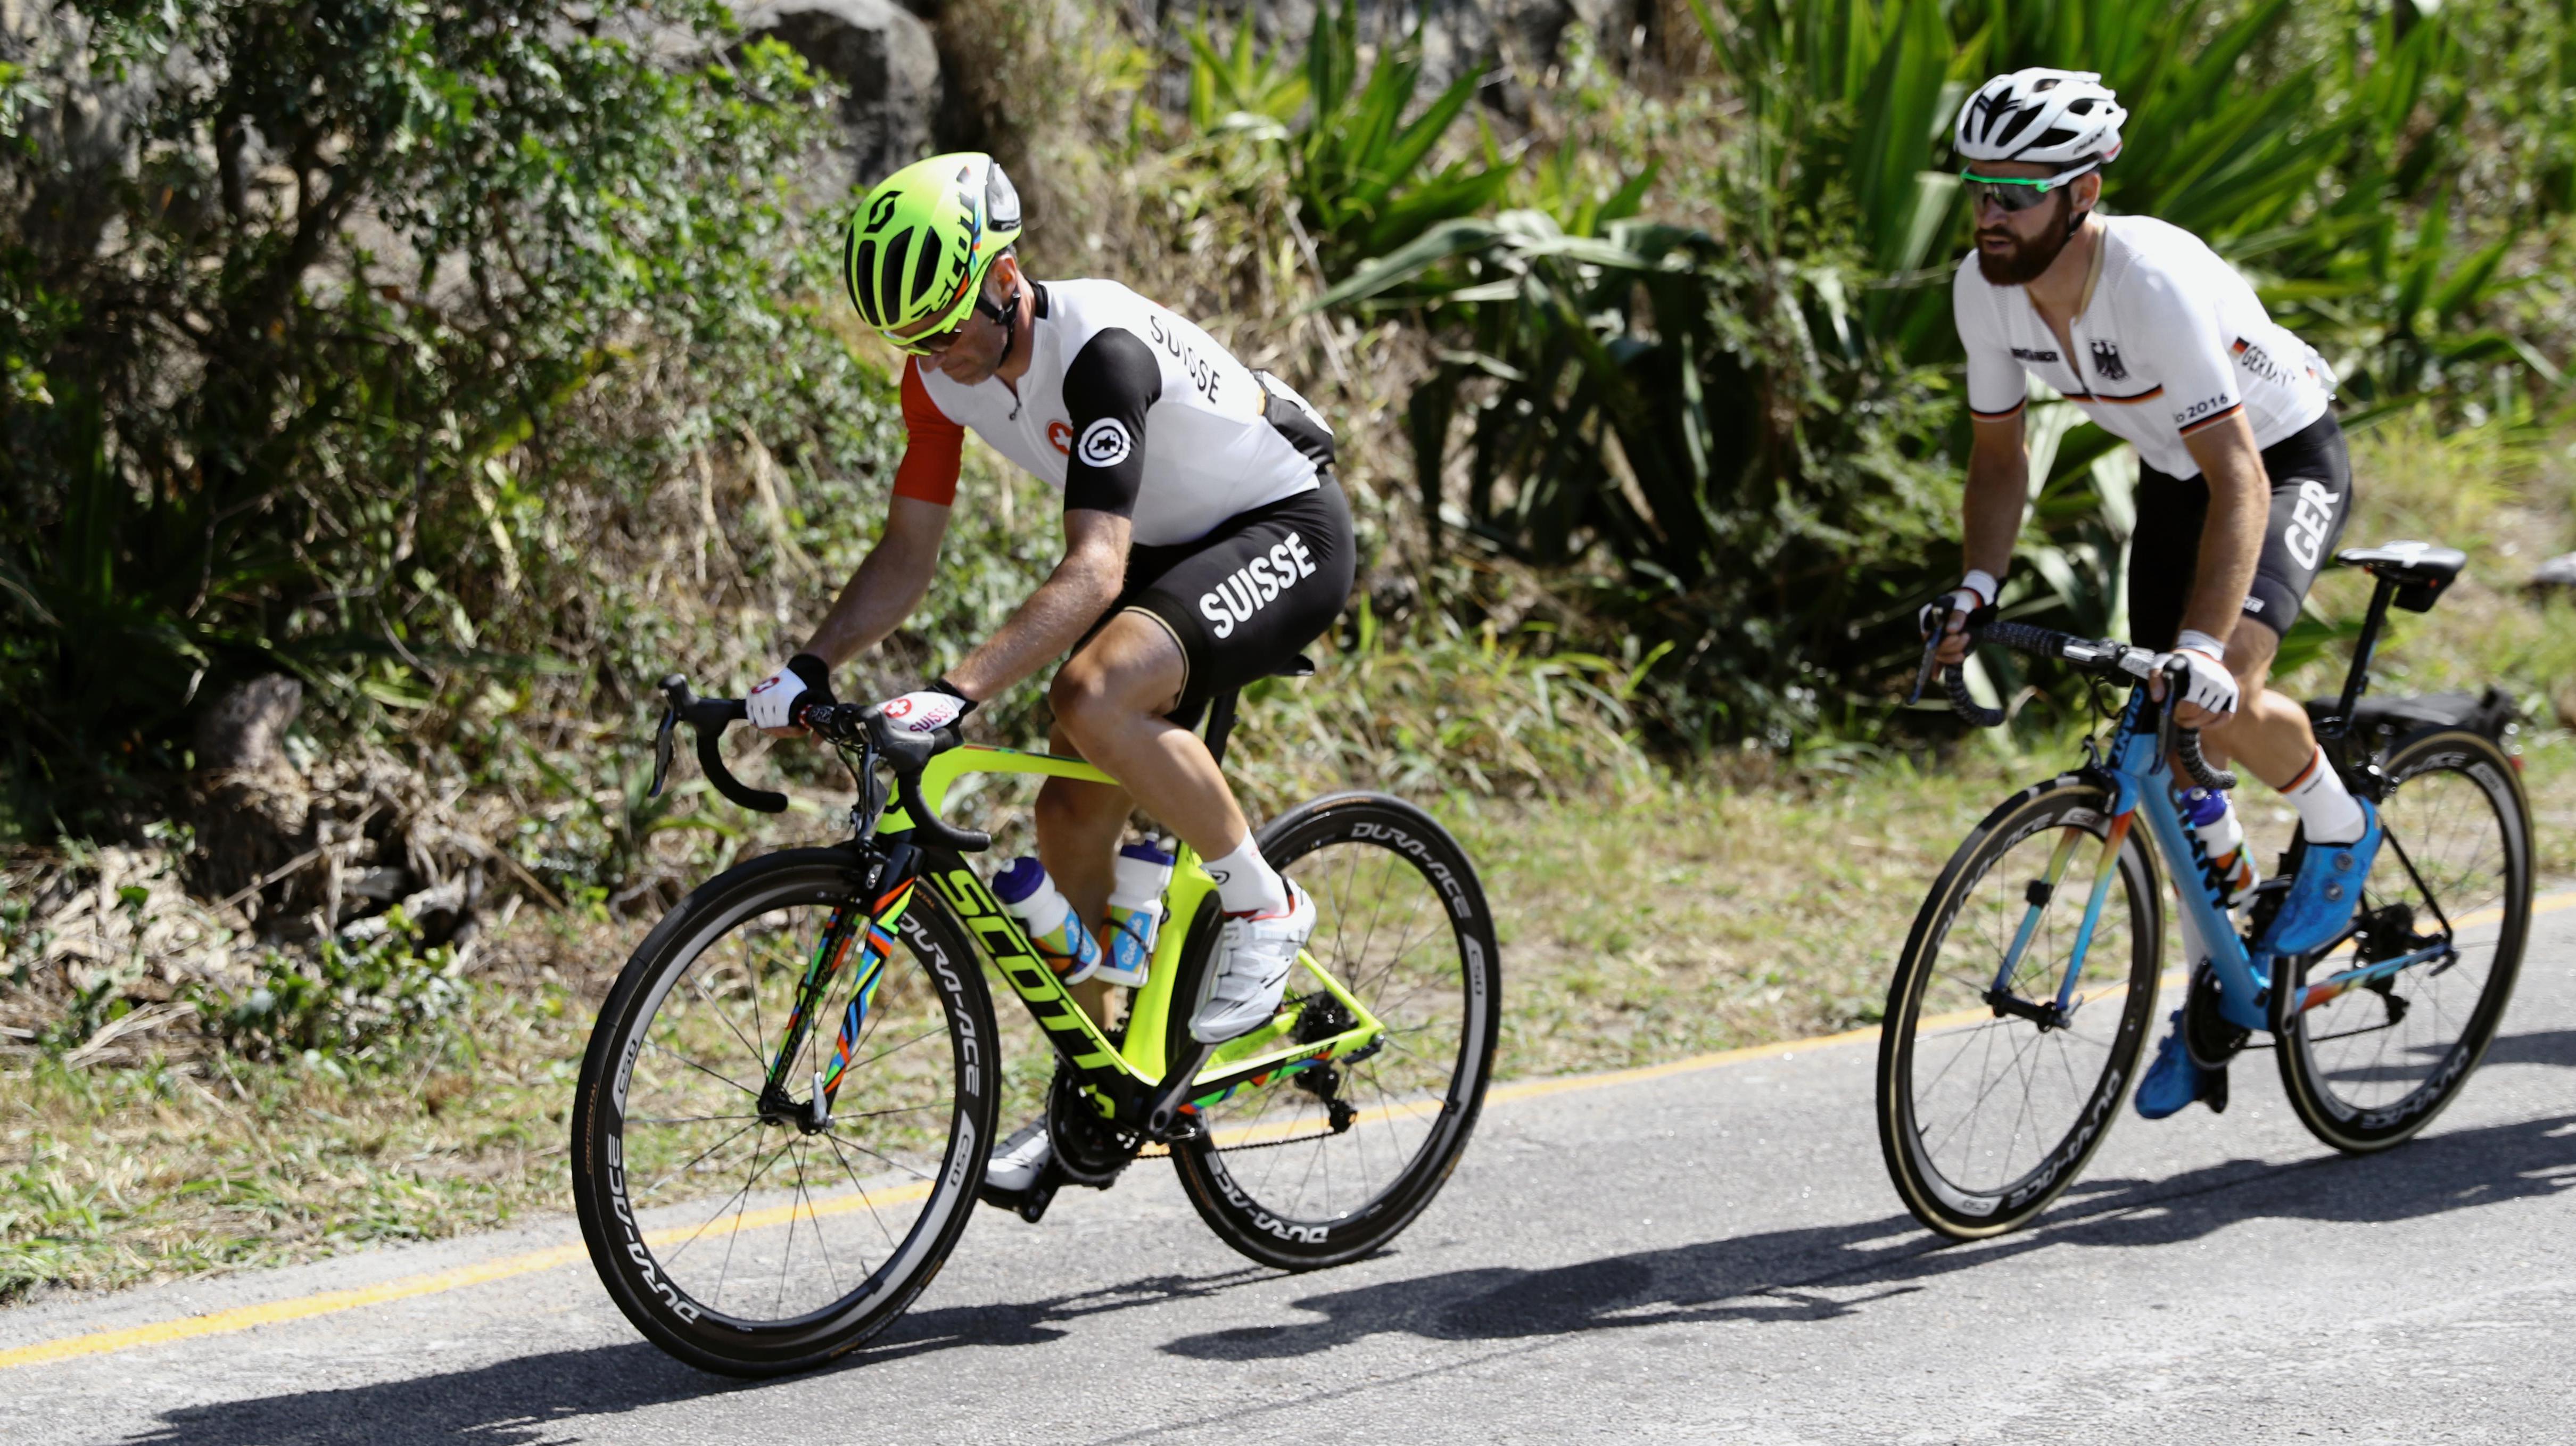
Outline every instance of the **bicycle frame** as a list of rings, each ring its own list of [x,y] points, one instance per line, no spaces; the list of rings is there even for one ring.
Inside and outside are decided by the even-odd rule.
[[[1176,1001],[1174,990],[1184,949],[1216,889],[1194,852],[1182,845],[1165,895],[1170,922],[1158,938],[1146,983],[1138,989],[1123,1037],[1113,1040],[1093,1021],[963,856],[945,848],[916,848],[909,840],[913,822],[899,807],[881,816],[876,832],[882,868],[869,887],[877,896],[864,920],[851,911],[836,912],[818,943],[772,1073],[772,1087],[783,1087],[782,1070],[800,1047],[810,1010],[828,996],[855,939],[867,939],[856,987],[844,1014],[829,1070],[817,1079],[813,1109],[825,1114],[864,1025],[874,986],[917,885],[925,876],[965,930],[983,961],[1009,984],[1058,1052],[1114,1116],[1132,1123],[1164,1077],[1175,1005],[1185,1010],[1196,1001]],[[1213,1050],[1193,1081],[1187,1109],[1213,1104],[1228,1094],[1365,1050],[1380,1038],[1384,1026],[1320,962],[1301,950],[1300,961],[1355,1022],[1320,1039],[1300,1040],[1301,1009]],[[1109,776],[1080,759],[982,745],[965,745],[937,754],[921,772],[923,805],[935,816],[958,780],[976,773],[1060,777],[1115,786]]]
[[[2190,867],[2202,858],[2173,800],[2171,764],[2160,741],[2156,704],[2143,683],[2136,685],[2115,729],[2107,760],[2094,770],[2112,792],[2108,834],[2067,968],[2052,1003],[2044,1005],[2011,994],[2010,984],[2079,842],[2079,835],[2070,828],[2050,858],[2045,875],[2030,892],[2026,912],[1986,999],[1996,1012],[2030,1018],[2046,1027],[2065,1025],[2116,867],[2117,854],[2141,817],[2150,842],[2171,873],[2189,961],[2210,961],[2220,987],[2220,1010],[2228,1022],[2248,1030],[2269,1031],[2275,1025],[2270,986],[2279,973],[2281,955],[2251,952],[2226,911],[2219,881],[2205,868]],[[2305,986],[2281,1011],[2285,1020],[2359,986],[2450,955],[2449,928],[2444,920],[2443,942],[2351,968]]]

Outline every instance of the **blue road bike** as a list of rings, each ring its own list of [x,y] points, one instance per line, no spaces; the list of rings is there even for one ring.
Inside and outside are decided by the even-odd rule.
[[[2206,788],[2229,789],[2236,779],[2204,761],[2196,734],[2175,724],[2176,685],[2152,698],[2153,652],[2010,622],[1984,624],[1975,641],[2060,661],[2112,684],[2095,692],[2112,724],[2106,739],[2087,739],[2084,766],[2016,793],[1979,823],[1935,882],[1912,928],[1885,1007],[1876,1099],[1884,1157],[1901,1197],[1926,1227],[1961,1240],[1997,1235],[2031,1220],[2071,1184],[2103,1142],[2139,1073],[2168,953],[2160,872],[2174,875],[2187,1048],[2203,1067],[2221,1069],[2244,1049],[2272,1048],[2291,1107],[2314,1135],[2343,1152],[2370,1153],[2408,1140],[2454,1098],[2494,1037],[2517,974],[2531,906],[2530,818],[2517,763],[2488,731],[2418,709],[2365,702],[2369,665],[2391,608],[2428,611],[2465,562],[2457,550],[2406,543],[2340,552],[2337,562],[2369,569],[2378,582],[2340,698],[2309,705],[2321,742],[2349,785],[2379,806],[2386,840],[2344,935],[2309,955],[2272,954],[2260,945],[2303,846],[2298,840],[2251,904],[2243,933],[2223,905],[2223,882],[2175,803],[2176,767]],[[1954,711],[1980,727],[2001,724],[1953,667],[1943,677]]]

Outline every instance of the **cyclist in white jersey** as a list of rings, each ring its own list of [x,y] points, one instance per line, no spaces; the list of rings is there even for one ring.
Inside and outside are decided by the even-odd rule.
[[[890,635],[924,598],[956,497],[966,431],[1063,493],[1065,554],[1051,575],[994,635],[924,687],[878,706],[917,733],[951,728],[976,705],[1069,654],[1050,685],[1055,751],[1087,757],[1120,785],[1048,779],[1035,806],[1040,858],[1050,878],[1091,928],[1103,925],[1117,845],[1133,809],[1143,808],[1197,850],[1218,887],[1223,946],[1208,998],[1191,1019],[1192,1036],[1212,1045],[1269,1021],[1316,918],[1313,900],[1265,863],[1224,777],[1193,727],[1212,697],[1287,665],[1340,614],[1354,579],[1354,543],[1328,426],[1284,382],[1249,370],[1197,326],[1110,280],[1030,281],[1010,250],[1021,229],[1019,198],[990,156],[962,153],[930,157],[879,183],[852,218],[844,277],[861,318],[909,355],[900,383],[907,440],[886,529],[803,649],[750,694],[753,723],[790,733],[799,699],[830,696],[828,671]],[[1043,1120],[1006,1140],[987,1169],[988,1192],[1007,1197],[1037,1185],[1050,1157]],[[1074,986],[1077,999],[1106,1025],[1110,990],[1096,981]]]
[[[1925,609],[1924,629],[1947,628],[1942,661],[1961,661],[1965,620],[1992,607],[2014,552],[2029,492],[2023,426],[2027,379],[2036,377],[2136,449],[2141,465],[2128,580],[2132,640],[2182,658],[2191,670],[2177,721],[2200,728],[2213,761],[2233,761],[2285,794],[2301,813],[2303,842],[2296,875],[2264,943],[2297,953],[2328,943],[2347,923],[2381,838],[2374,809],[2351,794],[2317,745],[2302,707],[2264,688],[2274,655],[2350,511],[2351,477],[2325,365],[2301,340],[2271,320],[2250,285],[2196,237],[2156,219],[2097,215],[2102,169],[2119,155],[2124,111],[2094,73],[2030,69],[1990,79],[1961,109],[1954,138],[1975,213],[1977,249],[1958,266],[1953,295],[1974,424],[1964,512],[1966,574],[1958,589]],[[2137,1092],[2140,1113],[2161,1118],[2200,1098],[2224,1108],[2224,1072],[2199,1069],[2171,1033]]]

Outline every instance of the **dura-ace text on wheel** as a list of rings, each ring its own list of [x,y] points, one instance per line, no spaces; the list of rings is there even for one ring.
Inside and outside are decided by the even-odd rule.
[[[2512,760],[2486,735],[2444,728],[2403,741],[2382,766],[2392,792],[2379,804],[2387,842],[2363,893],[2352,938],[2298,964],[2278,1007],[2303,1001],[2311,982],[2400,957],[2445,934],[2450,957],[2329,993],[2278,1025],[2281,1078],[2294,1111],[2318,1138],[2346,1152],[2367,1153],[2402,1143],[2428,1124],[2467,1081],[2498,1029],[2518,972],[2531,907],[2532,873],[2527,805]]]
[[[1272,1266],[1301,1270],[1338,1264],[1373,1251],[1406,1227],[1446,1182],[1474,1127],[1491,1073],[1502,988],[1493,922],[1475,872],[1456,842],[1422,810],[1383,795],[1343,795],[1310,802],[1271,822],[1260,834],[1261,853],[1314,897],[1319,919],[1306,952],[1341,981],[1354,1002],[1384,1023],[1384,1033],[1359,1052],[1311,1065],[1279,1087],[1251,1089],[1201,1107],[1205,1133],[1173,1146],[1181,1182],[1204,1221],[1240,1253]],[[1314,1031],[1340,1029],[1347,1010],[1320,996],[1304,1006]],[[1301,967],[1289,985],[1291,996],[1316,989],[1316,980]],[[1203,970],[1207,949],[1190,950],[1189,969]]]
[[[1918,915],[1888,995],[1878,1067],[1879,1128],[1886,1163],[1909,1210],[1928,1227],[1955,1238],[1977,1238],[2011,1230],[2040,1212],[2076,1177],[2106,1136],[2136,1070],[2157,991],[2161,933],[2157,872],[2143,839],[2124,830],[2114,860],[2104,860],[2112,822],[2105,788],[2072,774],[2038,784],[2007,800],[1978,826],[1940,875]],[[2082,909],[2099,884],[2103,904],[2081,970],[2067,982]],[[1997,975],[2018,940],[2022,951],[2006,988],[1997,990]],[[2039,911],[2043,891],[2067,905]]]
[[[856,1347],[899,1315],[940,1268],[968,1218],[994,1127],[993,1010],[975,958],[950,916],[925,897],[908,910],[828,1115],[812,1105],[821,1090],[763,1098],[778,1040],[802,1039],[786,1079],[818,1086],[831,1056],[831,1030],[788,1028],[802,980],[835,910],[860,909],[861,854],[845,848],[800,850],[759,858],[701,885],[637,949],[604,1004],[579,1079],[573,1139],[575,1197],[595,1265],[622,1310],[647,1337],[682,1359],[710,1370],[758,1376],[802,1369]]]

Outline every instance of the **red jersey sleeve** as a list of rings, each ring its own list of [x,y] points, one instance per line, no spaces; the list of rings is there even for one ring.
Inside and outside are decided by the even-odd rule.
[[[929,395],[919,375],[918,361],[905,364],[900,386],[902,412],[907,436],[905,453],[899,465],[893,490],[894,495],[946,506],[953,505],[961,470],[964,427],[941,411]]]

